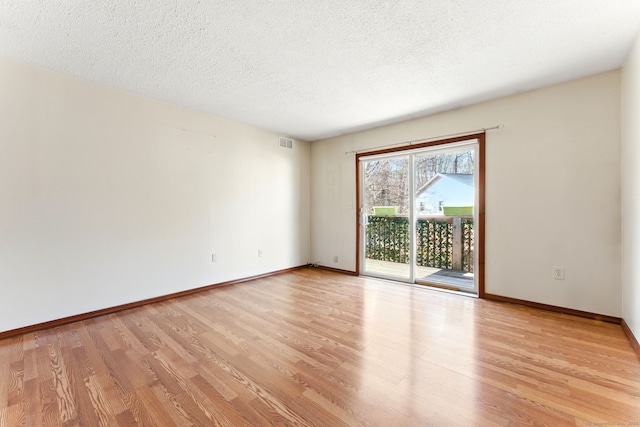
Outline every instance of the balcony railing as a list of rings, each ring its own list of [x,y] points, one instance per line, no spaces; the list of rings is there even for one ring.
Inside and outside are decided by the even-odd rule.
[[[466,272],[473,272],[474,260],[474,226],[473,217],[418,216],[416,224],[416,264],[419,266],[458,270]],[[366,258],[376,260],[409,264],[409,224],[407,216],[378,216],[370,215],[366,229]]]

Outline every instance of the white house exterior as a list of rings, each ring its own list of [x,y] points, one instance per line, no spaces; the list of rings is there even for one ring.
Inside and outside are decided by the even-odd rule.
[[[452,174],[438,173],[421,188],[418,190],[416,200],[416,208],[419,214],[443,214],[443,207],[462,207],[473,206],[475,198],[474,191],[474,174]]]

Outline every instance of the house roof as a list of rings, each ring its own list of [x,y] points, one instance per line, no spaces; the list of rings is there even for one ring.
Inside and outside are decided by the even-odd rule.
[[[624,62],[640,27],[640,0],[483,0],[456,2],[439,0],[373,1],[262,0],[206,1],[180,0],[133,1],[127,0],[75,1],[65,0],[50,2],[19,0],[0,1],[0,57],[19,61],[273,131],[294,138],[314,140],[383,125],[619,68]]]
[[[425,191],[434,184],[442,179],[450,179],[458,182],[470,187],[474,186],[474,174],[452,174],[438,173],[422,186],[417,192],[418,196]]]

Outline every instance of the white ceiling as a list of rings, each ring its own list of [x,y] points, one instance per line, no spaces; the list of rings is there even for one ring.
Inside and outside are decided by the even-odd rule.
[[[465,105],[621,67],[640,27],[640,0],[220,0],[0,0],[0,56],[24,62],[182,106],[268,129],[293,138],[316,140]]]

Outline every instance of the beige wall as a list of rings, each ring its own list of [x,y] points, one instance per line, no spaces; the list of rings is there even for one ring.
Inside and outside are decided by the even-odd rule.
[[[486,292],[504,296],[613,316],[621,316],[620,145],[620,71],[614,71],[395,125],[312,143],[312,250],[312,260],[321,264],[347,270],[356,270],[355,156],[344,152],[503,124],[505,129],[488,132],[486,158]],[[552,280],[553,266],[566,267],[565,281]],[[338,256],[339,262],[333,263],[333,256]]]
[[[276,134],[14,63],[0,60],[0,288],[0,331],[215,283],[313,262],[354,271],[356,259],[355,155],[344,152],[504,123],[504,129],[487,133],[487,199],[486,292],[614,316],[623,315],[637,335],[640,330],[640,282],[633,260],[640,237],[634,216],[640,177],[634,170],[638,134],[638,42],[634,54],[622,73],[612,72],[411,121],[313,143],[297,142],[294,151],[278,148]],[[624,88],[625,222],[624,309],[621,305],[620,136],[621,80]],[[566,267],[566,281],[554,281],[551,276],[552,266]],[[217,253],[218,262],[211,263],[211,253]]]
[[[309,261],[309,226],[310,144],[296,141],[294,151],[279,148],[277,134],[183,109],[15,63],[0,60],[0,332],[16,328],[179,291],[305,264]],[[212,253],[217,253],[217,263],[211,263]]]
[[[622,73],[623,123],[622,163],[623,173],[623,280],[622,282],[623,317],[636,337],[640,340],[640,166],[640,35],[636,41],[634,47]]]

